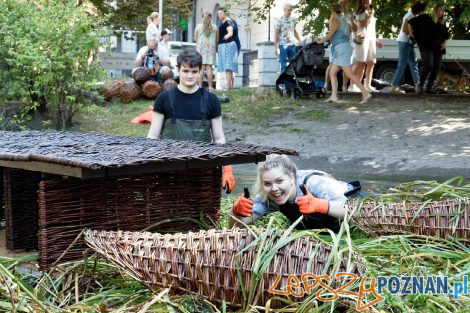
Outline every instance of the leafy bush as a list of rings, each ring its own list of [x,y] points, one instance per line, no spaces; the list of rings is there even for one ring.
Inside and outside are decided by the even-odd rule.
[[[78,1],[70,0],[61,1],[49,0],[40,0],[34,1],[18,0],[16,1],[0,1],[0,37],[2,41],[0,48],[0,109],[12,101],[23,103],[22,112],[15,116],[20,116],[22,122],[26,125],[26,116],[39,112],[45,119],[49,119],[54,127],[60,129],[70,128],[72,124],[72,119],[75,114],[86,102],[83,93],[89,89],[100,71],[96,64],[88,64],[88,60],[92,52],[97,49],[101,31],[97,31],[100,20],[88,14],[84,7],[76,5]]]

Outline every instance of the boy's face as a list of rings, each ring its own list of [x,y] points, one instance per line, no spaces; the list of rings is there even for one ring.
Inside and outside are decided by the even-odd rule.
[[[180,84],[184,86],[189,88],[193,87],[197,84],[201,69],[198,67],[190,67],[190,66],[183,63],[182,63],[179,70],[180,76]]]

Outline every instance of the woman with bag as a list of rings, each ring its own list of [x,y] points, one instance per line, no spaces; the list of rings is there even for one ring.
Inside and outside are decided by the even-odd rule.
[[[357,30],[353,39],[354,45],[353,62],[355,62],[353,69],[354,72],[361,82],[365,72],[364,86],[368,92],[375,92],[376,90],[371,85],[373,70],[376,60],[376,47],[382,48],[383,44],[376,39],[376,21],[370,0],[360,0],[354,13],[354,18],[357,25]],[[351,84],[351,91],[360,91]]]

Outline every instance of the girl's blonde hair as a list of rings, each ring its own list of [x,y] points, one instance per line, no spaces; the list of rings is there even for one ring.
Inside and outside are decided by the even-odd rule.
[[[157,12],[152,12],[150,16],[147,17],[147,22],[148,24],[152,23],[153,19],[153,18],[158,17],[159,17],[159,13]]]
[[[202,25],[203,25],[202,29],[205,36],[207,37],[214,32],[214,30],[212,20],[210,15],[207,15],[205,14],[202,21]]]
[[[432,19],[436,24],[438,23],[445,24],[444,15],[444,14],[440,17],[438,15],[438,11],[439,9],[443,11],[444,12],[444,11],[442,6],[438,4],[433,7],[432,14]]]
[[[268,198],[268,194],[264,191],[262,178],[261,175],[267,171],[275,168],[279,168],[284,174],[289,176],[293,174],[295,180],[297,176],[297,168],[295,164],[285,155],[271,155],[266,157],[266,161],[259,164],[258,167],[257,175],[254,187],[254,194],[258,194],[258,193],[262,194],[263,201],[266,202]]]

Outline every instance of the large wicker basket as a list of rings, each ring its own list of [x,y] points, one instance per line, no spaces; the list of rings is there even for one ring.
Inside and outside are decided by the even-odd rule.
[[[151,99],[156,99],[156,98],[162,90],[162,87],[157,82],[153,81],[148,81],[144,83],[142,87],[142,93],[146,98]]]
[[[121,88],[123,87],[124,83],[124,81],[118,80],[115,80],[111,81],[106,85],[102,91],[103,96],[105,101],[110,101],[115,97],[119,96]]]
[[[383,203],[373,201],[349,200],[350,210],[349,214],[354,223],[366,232],[373,235],[386,235],[402,233],[412,233],[420,235],[440,237],[443,238],[453,237],[459,240],[470,242],[470,198],[465,198],[460,200],[447,200],[424,202]]]
[[[256,239],[248,230],[234,229],[213,230],[182,234],[163,234],[144,232],[113,232],[90,230],[85,231],[85,240],[88,245],[127,271],[131,276],[144,283],[154,290],[164,287],[171,287],[171,293],[196,293],[212,302],[220,303],[224,300],[233,308],[244,305],[242,288],[256,296],[250,300],[246,300],[245,304],[263,305],[275,295],[268,291],[280,273],[281,279],[277,285],[278,289],[287,285],[289,275],[294,274],[300,279],[303,274],[310,273],[317,275],[326,274],[333,278],[337,272],[361,273],[363,269],[352,262],[347,262],[351,255],[353,260],[358,260],[358,255],[347,252],[333,252],[337,262],[328,263],[328,259],[334,256],[330,247],[308,237],[293,238],[287,244],[280,244],[283,231],[272,229],[264,233],[265,241]],[[260,249],[265,249],[263,261],[268,264],[264,271],[258,269],[256,260],[260,258]],[[271,307],[278,307],[282,304],[277,300],[271,300]],[[305,295],[292,300],[299,301],[305,300]]]
[[[146,67],[138,67],[133,71],[132,76],[136,83],[137,83],[140,85],[141,85],[148,81],[151,75],[151,70]]]
[[[139,98],[141,95],[142,88],[134,81],[128,81],[121,87],[119,95],[121,97],[122,101],[128,103],[133,101]]]

